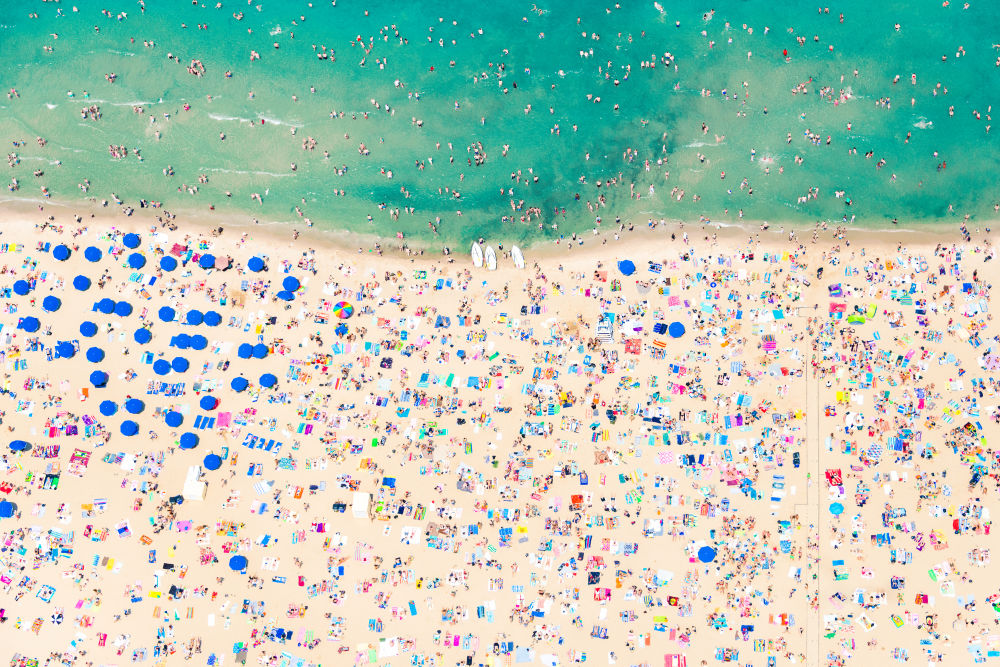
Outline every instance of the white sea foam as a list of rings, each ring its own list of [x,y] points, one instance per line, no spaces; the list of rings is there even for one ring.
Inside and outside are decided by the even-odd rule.
[[[244,175],[265,176],[277,177],[278,178],[290,177],[293,175],[289,173],[282,174],[264,171],[244,170],[239,170],[220,168],[215,168],[199,167],[198,171],[206,171],[220,173]]]

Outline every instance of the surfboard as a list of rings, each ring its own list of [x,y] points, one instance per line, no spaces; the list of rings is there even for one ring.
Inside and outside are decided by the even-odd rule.
[[[518,269],[522,269],[525,267],[525,263],[523,255],[520,249],[516,245],[511,247],[511,256],[515,264]]]
[[[487,246],[485,252],[484,257],[486,268],[491,271],[496,270],[497,266],[497,259],[495,251],[492,246]]]
[[[471,249],[471,255],[473,263],[475,267],[482,267],[483,263],[483,250],[478,242],[474,242]]]

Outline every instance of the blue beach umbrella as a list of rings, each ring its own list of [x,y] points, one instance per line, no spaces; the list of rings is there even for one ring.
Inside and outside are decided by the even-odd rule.
[[[94,246],[90,246],[84,250],[84,257],[90,262],[94,263],[100,261],[102,258],[103,254],[101,250]]]
[[[31,288],[28,282],[24,280],[17,280],[13,285],[13,291],[18,295],[22,296],[27,295]]]
[[[222,320],[222,316],[217,312],[213,310],[205,311],[203,320],[206,325],[211,327],[218,326]]]
[[[102,388],[106,386],[109,377],[107,373],[103,371],[98,370],[92,372],[89,377],[91,384],[96,388]]]
[[[16,509],[15,505],[9,501],[3,499],[0,503],[0,518],[9,518],[13,517]]]
[[[121,317],[127,317],[132,313],[133,309],[132,305],[126,301],[120,301],[115,304],[114,309],[114,313]]]
[[[114,313],[115,303],[112,299],[108,298],[102,298],[96,305],[97,310],[103,314],[108,315]]]
[[[186,323],[189,325],[197,325],[201,324],[203,320],[203,316],[200,310],[192,309],[186,313]]]
[[[180,426],[183,422],[183,417],[180,412],[171,411],[166,414],[165,419],[166,424],[172,428],[176,428]]]
[[[255,256],[248,260],[247,266],[251,271],[255,272],[259,272],[265,269],[265,264],[262,258]]]
[[[105,357],[105,352],[100,348],[95,346],[87,349],[86,356],[87,360],[92,363],[98,363],[102,361]]]
[[[81,274],[76,276],[73,280],[73,286],[76,290],[81,291],[85,291],[89,289],[92,283],[90,279],[86,276]]]
[[[300,284],[299,280],[293,276],[286,276],[283,280],[282,285],[284,289],[293,292],[299,288]]]
[[[621,273],[626,276],[630,276],[635,272],[636,268],[634,264],[631,260],[622,260],[618,262],[618,268]]]
[[[263,387],[268,388],[275,386],[277,382],[277,378],[274,374],[268,373],[260,375],[259,382]]]
[[[219,455],[215,454],[210,454],[205,456],[203,460],[203,465],[207,470],[212,471],[218,470],[222,464],[222,459]]]
[[[22,319],[19,325],[20,328],[29,333],[35,333],[40,327],[40,322],[37,317],[30,316]]]
[[[269,349],[267,345],[260,343],[253,346],[253,357],[257,359],[265,359],[268,355]]]
[[[699,550],[697,555],[700,562],[705,563],[711,562],[715,559],[716,555],[716,550],[711,547],[707,546],[702,546]]]
[[[136,252],[129,255],[128,260],[128,267],[135,269],[139,269],[143,268],[146,262],[145,256],[141,253]]]
[[[180,334],[174,338],[172,342],[173,346],[179,349],[187,349],[190,345],[191,341],[191,337],[186,334]]]
[[[129,233],[124,236],[123,240],[123,244],[127,247],[132,249],[137,248],[140,244],[140,238],[138,234],[133,233]]]
[[[213,396],[209,395],[205,395],[200,398],[199,405],[203,410],[210,411],[215,409],[218,405],[218,399]]]
[[[829,510],[833,515],[838,516],[843,513],[844,509],[844,505],[838,502],[834,502],[829,506]]]
[[[117,413],[118,407],[114,401],[106,400],[100,403],[99,408],[100,413],[104,416],[112,416]]]
[[[125,406],[126,411],[132,414],[138,414],[142,413],[145,408],[145,404],[142,400],[135,398],[131,398],[126,401]]]
[[[276,296],[280,299],[286,301],[290,301],[294,300],[294,294],[291,292],[286,290],[282,290],[277,292]]]
[[[174,319],[176,314],[173,308],[167,306],[163,306],[158,310],[158,315],[161,321],[168,322],[172,322]]]
[[[215,264],[215,259],[214,255],[206,253],[200,256],[199,261],[199,266],[204,269],[209,269],[214,268]]]
[[[12,451],[19,452],[27,450],[30,446],[29,443],[23,440],[15,440],[10,442],[9,447]]]
[[[230,386],[234,391],[238,392],[242,392],[247,389],[249,383],[247,379],[243,377],[235,377],[231,382]]]
[[[177,267],[178,263],[174,257],[168,255],[163,257],[162,257],[159,264],[161,269],[168,272],[174,271]]]
[[[135,331],[133,337],[135,341],[140,344],[146,344],[151,340],[152,336],[149,330],[144,328],[140,328]]]
[[[190,342],[191,347],[196,350],[204,350],[207,346],[208,342],[206,337],[202,335],[195,335],[191,337]]]
[[[124,435],[128,437],[136,435],[139,431],[139,426],[135,421],[131,420],[126,420],[122,422],[120,428],[120,432]]]
[[[229,566],[232,571],[242,572],[247,566],[248,562],[247,557],[240,555],[235,555],[230,558],[229,562]]]
[[[67,246],[63,244],[59,244],[53,248],[52,253],[53,257],[59,261],[66,261],[70,256],[70,250]]]
[[[668,330],[668,334],[673,338],[679,338],[685,334],[686,330],[684,326],[681,322],[674,322],[669,325]]]
[[[47,312],[55,312],[59,310],[61,306],[61,300],[54,296],[50,295],[45,297],[42,303],[43,309]]]
[[[97,334],[98,329],[97,325],[91,321],[85,321],[80,324],[79,330],[81,334],[86,337],[92,337]]]
[[[237,352],[238,357],[242,359],[248,359],[252,357],[253,353],[253,345],[247,343],[243,343],[238,347]]]
[[[72,358],[75,354],[75,349],[72,343],[66,342],[62,342],[57,345],[57,351],[60,357],[65,358]]]
[[[187,371],[190,365],[189,361],[185,357],[178,356],[174,357],[171,363],[171,367],[174,371],[179,373]]]
[[[170,362],[164,359],[159,359],[153,363],[153,370],[155,374],[160,375],[166,375],[170,372],[171,368]]]
[[[193,449],[199,444],[199,438],[194,432],[186,432],[180,436],[180,447],[183,449]]]

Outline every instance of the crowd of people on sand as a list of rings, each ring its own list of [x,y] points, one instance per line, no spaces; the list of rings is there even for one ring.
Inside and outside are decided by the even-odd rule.
[[[8,628],[26,634],[13,664],[42,661],[72,626],[86,636],[58,655],[66,664],[187,657],[217,664],[230,657],[270,664],[317,664],[336,654],[351,664],[651,663],[836,664],[883,654],[943,661],[988,653],[1000,598],[982,583],[989,564],[990,503],[1000,462],[988,439],[1000,419],[997,345],[984,265],[995,253],[987,235],[962,227],[962,242],[901,242],[873,234],[858,248],[842,229],[814,244],[766,231],[749,235],[653,222],[627,239],[565,254],[545,249],[523,272],[507,266],[491,273],[467,263],[368,251],[343,254],[312,236],[289,244],[254,228],[190,226],[166,214],[157,221],[74,217],[5,228],[0,282],[8,314],[0,335],[5,377],[0,423],[8,429],[0,477],[0,571]]]

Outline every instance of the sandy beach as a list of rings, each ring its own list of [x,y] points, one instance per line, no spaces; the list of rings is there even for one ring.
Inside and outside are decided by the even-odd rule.
[[[587,240],[584,246],[525,248],[527,268],[519,271],[501,250],[496,272],[473,266],[466,255],[447,258],[340,249],[314,234],[292,239],[291,231],[175,222],[168,228],[138,217],[89,218],[53,210],[7,213],[0,237],[4,376],[1,505],[0,606],[13,664],[175,664],[181,657],[211,664],[493,665],[530,664],[711,665],[845,664],[851,660],[922,659],[955,665],[997,649],[989,545],[989,494],[996,481],[995,455],[987,445],[997,422],[995,344],[986,276],[994,250],[984,236],[864,234],[790,241],[786,232],[664,227]]]

